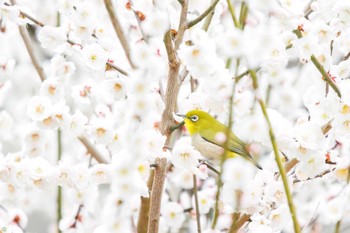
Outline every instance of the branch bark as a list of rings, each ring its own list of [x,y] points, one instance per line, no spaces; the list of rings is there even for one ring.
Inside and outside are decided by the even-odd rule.
[[[186,28],[186,24],[188,4],[188,0],[183,0],[178,33],[176,37],[175,44],[173,44],[172,37],[170,30],[164,35],[164,41],[168,57],[169,67],[168,80],[164,100],[165,104],[165,108],[163,112],[160,129],[162,134],[166,136],[166,140],[165,145],[168,146],[171,139],[171,128],[175,123],[172,114],[176,109],[178,95],[181,83],[179,77],[180,63],[176,55],[176,51],[183,39]],[[167,162],[165,158],[158,158],[156,161],[156,167],[154,179],[154,183],[152,189],[150,201],[150,218],[148,224],[148,233],[158,233],[159,227],[159,218],[161,206],[161,199],[167,168]]]
[[[152,189],[150,204],[150,211],[148,229],[147,233],[157,233],[159,228],[159,224],[161,205],[161,200],[163,192],[165,177],[166,177],[167,165],[167,159],[165,158],[157,158],[155,164],[156,162],[156,166],[154,176],[154,181]]]
[[[108,162],[97,150],[93,145],[87,138],[83,137],[79,137],[79,139],[81,142],[86,148],[88,152],[97,162],[107,164]]]
[[[187,24],[187,28],[190,28],[194,26],[204,19],[210,12],[214,10],[219,1],[220,0],[216,0],[214,1],[213,1],[206,11],[205,11],[199,16],[198,17]]]
[[[29,55],[34,67],[36,70],[42,82],[43,81],[45,80],[45,75],[43,70],[39,63],[39,62],[36,56],[35,55],[30,36],[25,26],[18,26],[20,34],[22,38]],[[14,0],[10,0],[11,4],[14,5],[16,5],[16,1]],[[4,5],[12,6],[8,4],[7,4]],[[23,16],[22,12],[21,13]],[[37,22],[39,23],[38,20]]]
[[[137,233],[147,233],[147,227],[149,219],[150,200],[150,198],[147,198],[141,197],[141,206],[140,210],[139,215],[137,226]],[[147,184],[149,190],[151,190],[153,185],[154,179],[154,170],[151,170]]]
[[[113,5],[111,0],[104,0],[105,6],[107,10],[111,21],[118,38],[123,48],[125,54],[131,66],[131,67],[135,69],[136,67],[133,63],[131,59],[130,52],[130,48],[126,38],[122,29],[122,27],[120,23],[116,13],[115,13]]]

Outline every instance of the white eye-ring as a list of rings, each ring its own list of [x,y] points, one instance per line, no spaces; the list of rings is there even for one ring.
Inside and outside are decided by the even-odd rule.
[[[193,115],[192,117],[191,115],[191,121],[195,122],[198,121],[199,117],[197,115]]]

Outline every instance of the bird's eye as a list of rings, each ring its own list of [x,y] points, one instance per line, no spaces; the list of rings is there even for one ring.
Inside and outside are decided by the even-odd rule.
[[[199,117],[197,115],[193,115],[191,118],[191,121],[195,122],[198,121]]]

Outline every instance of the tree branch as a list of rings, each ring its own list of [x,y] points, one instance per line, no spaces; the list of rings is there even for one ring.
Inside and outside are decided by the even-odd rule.
[[[166,174],[167,168],[167,159],[165,158],[157,158],[155,163],[157,165],[155,169],[154,180],[154,181],[151,194],[150,205],[150,210],[148,228],[148,233],[157,233],[159,228],[159,223],[161,206],[161,202]]]
[[[197,227],[197,232],[200,233],[201,233],[201,229],[200,216],[199,206],[198,199],[198,195],[197,180],[196,175],[193,175],[193,189],[195,200],[196,217]]]
[[[20,34],[22,38],[29,55],[32,62],[42,82],[43,81],[45,80],[45,75],[43,70],[37,58],[34,53],[34,51],[30,37],[28,32],[25,26],[21,25],[22,26],[18,26]],[[12,5],[16,5],[16,1],[14,0],[10,0],[10,1]],[[6,3],[4,5],[11,6],[10,4]],[[21,13],[22,15],[22,12]]]
[[[141,25],[141,21],[139,16],[135,10],[134,9],[130,9],[132,10],[137,21],[138,25],[140,29],[141,34],[142,34],[143,39],[147,44],[149,41],[149,37],[145,34]],[[133,1],[131,0],[128,1],[133,5]]]
[[[135,69],[136,67],[133,63],[131,59],[130,52],[130,48],[126,38],[122,29],[122,27],[116,14],[111,0],[104,0],[105,6],[107,10],[111,21],[118,38],[122,46],[126,56],[131,66],[131,67]]]
[[[150,202],[150,198],[141,197],[141,204],[138,221],[137,226],[137,233],[147,233],[147,227],[149,219]],[[149,175],[148,181],[147,184],[149,190],[151,190],[153,185],[154,179],[154,170],[152,169]]]
[[[83,137],[79,137],[79,139],[83,145],[87,148],[88,153],[90,153],[90,154],[97,162],[107,164],[108,162],[96,149],[91,142],[89,142],[87,138]]]
[[[169,30],[164,37],[164,42],[168,57],[169,67],[168,80],[164,100],[165,104],[165,108],[163,112],[160,129],[162,134],[166,136],[166,140],[165,145],[170,145],[171,135],[170,129],[174,124],[174,120],[172,114],[176,110],[177,98],[181,84],[179,78],[180,63],[177,58],[176,53],[177,48],[181,44],[186,27],[184,25],[186,21],[188,5],[188,0],[183,0],[181,15],[178,33],[176,38],[175,47],[173,46],[171,31]],[[167,168],[167,163],[166,158],[158,158],[156,161],[156,167],[154,179],[154,183],[152,189],[150,201],[150,217],[148,225],[148,233],[158,233],[159,227],[159,219],[161,204],[161,199]]]
[[[187,29],[187,25],[186,23],[187,19],[188,5],[188,0],[186,0],[182,5],[182,7],[179,24],[178,29],[178,31],[176,35],[175,41],[174,52],[177,50],[182,42],[185,31]]]
[[[316,67],[322,75],[322,76],[325,80],[336,93],[337,94],[339,98],[341,98],[341,94],[338,88],[334,82],[333,82],[329,76],[329,75],[325,70],[324,68],[317,59],[313,53],[311,56],[311,60]]]
[[[213,11],[217,4],[218,4],[219,0],[214,0],[216,1],[213,1],[206,11],[205,11],[199,16],[195,19],[191,21],[187,24],[187,28],[190,28],[194,26],[204,19],[211,11]]]
[[[250,215],[246,214],[244,214],[240,216],[237,220],[238,221],[233,222],[230,228],[229,233],[237,233],[244,224],[250,219]]]

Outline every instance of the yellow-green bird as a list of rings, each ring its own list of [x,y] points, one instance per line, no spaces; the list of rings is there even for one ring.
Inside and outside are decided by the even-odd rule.
[[[262,168],[253,158],[246,148],[246,144],[235,135],[228,127],[221,123],[213,117],[208,113],[201,110],[191,110],[184,115],[176,114],[184,118],[185,125],[190,134],[192,138],[192,145],[205,157],[209,159],[219,159],[223,154],[225,148],[228,153],[228,157],[233,157],[237,154],[252,162],[257,168],[262,169]],[[226,141],[226,133],[228,135]]]

